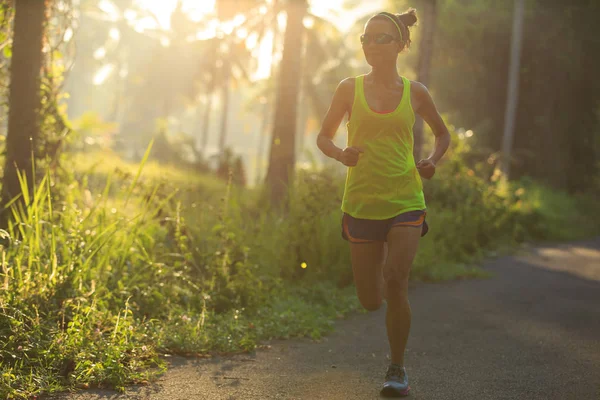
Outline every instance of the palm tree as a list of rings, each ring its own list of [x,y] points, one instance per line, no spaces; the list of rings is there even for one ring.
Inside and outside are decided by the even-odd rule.
[[[267,97],[275,98],[275,107],[273,129],[271,137],[267,182],[271,189],[272,199],[276,202],[282,199],[294,168],[297,142],[301,147],[303,138],[296,138],[297,124],[302,131],[303,122],[296,123],[297,117],[298,96],[301,91],[304,99],[309,100],[317,114],[322,117],[327,106],[320,97],[324,94],[323,78],[329,86],[331,78],[336,77],[337,81],[332,84],[334,88],[342,76],[326,64],[335,57],[340,57],[343,46],[339,46],[343,39],[331,23],[310,13],[308,0],[279,0],[272,2],[251,2],[263,5],[247,12],[247,22],[242,28],[258,34],[259,41],[270,30],[277,34],[277,19],[280,13],[284,13],[287,17],[286,29],[284,33],[284,48],[281,62],[277,72],[271,74],[277,76],[276,95]],[[302,22],[306,16],[310,17],[314,23],[308,30]],[[269,118],[268,109],[263,109],[264,118]],[[308,115],[309,110],[303,110],[300,115]],[[259,155],[262,151],[261,140],[259,139]],[[302,68],[303,61],[307,63],[307,68]],[[305,51],[311,57],[303,57]],[[331,46],[334,42],[338,47]],[[342,59],[349,59],[343,55]]]
[[[6,208],[8,202],[15,197],[23,194],[18,175],[24,174],[30,193],[33,186],[34,178],[33,174],[35,161],[32,157],[39,137],[39,124],[40,120],[39,111],[41,107],[40,86],[40,80],[43,57],[42,47],[47,19],[48,2],[37,0],[19,0],[15,5],[14,34],[10,78],[8,131],[6,141],[6,154],[2,190],[3,226],[8,219]]]
[[[201,60],[197,67],[198,71],[196,80],[200,82],[198,89],[203,90],[206,96],[201,143],[203,153],[205,153],[208,142],[209,127],[213,101],[214,92],[220,91],[221,105],[221,120],[218,146],[220,155],[224,152],[227,140],[231,85],[233,83],[239,83],[248,79],[248,66],[252,56],[242,40],[237,39],[232,35],[227,36],[220,34],[216,37],[198,42],[196,48]]]
[[[127,86],[128,98],[122,99],[120,95],[115,98],[127,111],[120,130],[121,148],[138,153],[146,147],[150,136],[156,134],[156,120],[168,120],[180,111],[183,104],[198,101],[197,85],[189,85],[196,79],[198,67],[202,58],[200,41],[191,41],[187,38],[194,36],[198,30],[203,28],[182,11],[182,4],[180,0],[170,16],[172,28],[168,31],[162,28],[156,23],[157,28],[146,30],[142,33],[136,32],[123,17],[129,8],[120,9],[123,15],[118,19],[128,26],[118,44],[128,71],[127,77],[120,86]],[[113,50],[113,57],[108,61],[118,66],[119,62]]]
[[[146,32],[142,34],[135,31],[134,24],[143,18],[148,17],[156,19],[154,15],[138,7],[135,0],[106,0],[102,3],[98,0],[82,0],[78,7],[80,14],[80,25],[90,25],[94,28],[83,30],[75,36],[78,50],[76,62],[69,80],[68,90],[72,94],[69,109],[71,115],[81,115],[87,106],[81,101],[82,96],[77,93],[85,93],[90,89],[86,87],[92,83],[91,75],[99,66],[109,71],[102,84],[111,87],[110,102],[107,119],[111,121],[117,121],[125,104],[124,96],[127,91],[127,80],[126,71],[132,69],[136,56],[142,42],[148,42],[152,34]],[[135,20],[131,20],[126,17],[128,12],[134,12],[136,16]],[[87,36],[84,32],[90,32]]]
[[[271,122],[271,112],[273,108],[266,98],[274,93],[275,87],[272,79],[266,79],[265,90],[259,95],[258,102],[261,106],[261,127],[258,133],[259,135],[258,146],[256,154],[256,183],[258,184],[263,178],[262,173],[265,147],[264,140]],[[277,71],[275,59],[279,51],[280,45],[279,35],[276,34],[279,30],[277,16],[280,10],[279,0],[274,0],[271,6],[271,10],[265,22],[258,25],[258,35],[259,41],[264,36],[267,26],[271,27],[272,36],[271,59],[270,75],[273,77],[277,75]]]
[[[280,204],[286,195],[295,164],[296,126],[298,98],[301,76],[301,52],[297,49],[302,49],[304,41],[304,31],[303,20],[308,10],[308,0],[289,0],[285,6],[287,21],[282,58],[279,72],[273,130],[270,148],[269,165],[267,173],[267,183],[269,187],[271,201],[275,204]]]

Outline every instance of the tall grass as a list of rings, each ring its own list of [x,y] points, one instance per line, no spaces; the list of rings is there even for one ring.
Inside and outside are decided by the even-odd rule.
[[[31,194],[24,185],[23,201],[14,203],[12,226],[3,232],[0,304],[0,398],[27,398],[32,395],[72,387],[106,386],[122,388],[125,383],[144,381],[165,368],[158,353],[197,353],[252,350],[260,339],[304,335],[317,338],[332,328],[332,319],[357,308],[351,289],[331,291],[327,282],[311,287],[288,287],[272,266],[255,262],[259,258],[249,256],[251,249],[235,234],[235,218],[243,214],[231,184],[216,188],[224,197],[214,203],[196,203],[190,193],[167,184],[153,185],[140,179],[145,160],[136,173],[123,178],[110,174],[103,189],[98,194],[73,182],[64,198],[57,200],[52,197],[50,176],[44,177]],[[187,226],[187,217],[193,217],[194,227]]]

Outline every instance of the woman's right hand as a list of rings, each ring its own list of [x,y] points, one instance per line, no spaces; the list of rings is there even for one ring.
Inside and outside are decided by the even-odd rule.
[[[356,146],[348,147],[340,151],[336,157],[336,161],[337,160],[346,166],[351,167],[356,166],[358,162],[360,154],[364,153],[364,149]]]

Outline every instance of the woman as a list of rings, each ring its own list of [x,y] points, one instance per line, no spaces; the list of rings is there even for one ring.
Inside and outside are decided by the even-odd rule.
[[[317,139],[317,145],[323,153],[348,167],[342,207],[342,235],[350,244],[353,274],[359,300],[366,309],[372,311],[380,308],[384,295],[387,303],[386,325],[391,354],[391,364],[388,368],[381,395],[394,397],[408,395],[410,389],[404,363],[404,355],[410,329],[411,313],[408,298],[408,285],[409,273],[421,236],[428,232],[425,221],[426,209],[423,193],[421,177],[429,179],[434,175],[437,164],[447,150],[450,143],[450,135],[427,89],[421,84],[399,76],[396,64],[398,54],[411,45],[409,28],[417,22],[416,11],[412,8],[403,14],[379,13],[369,20],[360,38],[364,54],[371,69],[369,74],[343,80],[337,88]],[[421,116],[435,134],[435,149],[431,156],[416,163],[413,156],[413,127],[416,113]],[[340,150],[332,140],[342,120],[348,114],[348,147]]]

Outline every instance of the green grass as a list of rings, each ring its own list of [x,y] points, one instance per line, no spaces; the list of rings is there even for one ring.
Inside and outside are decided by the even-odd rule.
[[[111,156],[86,155],[74,157],[75,172],[82,184],[71,182],[60,198],[50,193],[53,176],[47,176],[29,196],[29,210],[15,210],[15,223],[2,235],[0,281],[0,398],[24,398],[71,388],[101,386],[121,388],[130,383],[148,381],[166,368],[158,354],[202,354],[253,351],[263,339],[303,336],[318,339],[331,331],[336,320],[360,309],[353,289],[348,244],[340,238],[340,205],[343,179],[334,173],[310,171],[299,173],[284,216],[273,212],[258,190],[241,190],[215,179],[143,161],[141,165],[131,165]],[[459,161],[451,161],[426,188],[430,233],[422,240],[411,277],[416,280],[433,281],[486,276],[476,265],[493,251],[511,249],[527,241],[566,240],[599,233],[594,201],[586,197],[572,197],[523,180],[502,188],[463,171]]]

